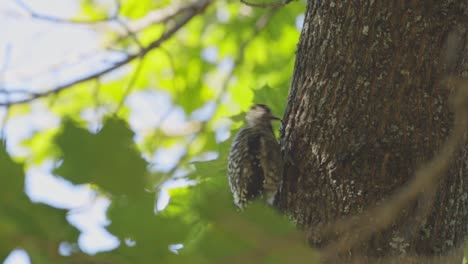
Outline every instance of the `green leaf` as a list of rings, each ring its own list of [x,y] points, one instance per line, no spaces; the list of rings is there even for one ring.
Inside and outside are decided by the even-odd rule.
[[[133,263],[143,263],[142,258],[161,260],[166,258],[172,254],[168,249],[169,245],[184,242],[185,238],[190,230],[190,225],[184,221],[180,215],[166,214],[159,213],[155,215],[154,208],[154,197],[147,194],[138,199],[130,200],[124,198],[114,199],[108,211],[108,216],[111,221],[108,230],[119,237],[121,240],[130,239],[136,244],[130,246],[123,243],[119,248],[117,254],[126,256]]]
[[[269,206],[263,201],[257,200],[246,208],[243,213],[243,217],[251,224],[256,226],[272,235],[284,235],[295,231],[295,226],[284,216],[279,213],[276,209]]]
[[[53,254],[57,254],[59,243],[63,241],[76,242],[79,234],[78,230],[70,225],[66,220],[66,210],[56,209],[46,205],[37,203],[32,203],[23,191],[24,185],[24,175],[22,165],[14,162],[9,156],[5,150],[4,146],[0,142],[0,216],[0,240],[2,244],[0,248],[0,259],[4,259],[14,248],[21,247],[28,249],[40,249],[41,252],[49,254],[51,249]],[[44,248],[50,249],[44,252]]]
[[[51,157],[55,157],[57,153],[56,148],[53,144],[53,140],[57,133],[57,129],[52,129],[46,131],[42,133],[36,133],[29,139],[23,142],[23,145],[29,147],[34,154],[33,157],[33,162],[38,164]]]
[[[4,142],[0,142],[0,200],[4,203],[8,203],[16,198],[23,193],[24,183],[24,179],[23,166],[13,161],[6,151],[6,149],[3,143]]]
[[[202,220],[206,224],[197,226],[199,230],[198,235],[193,237],[186,248],[181,253],[186,256],[193,256],[204,263],[218,263],[227,261],[234,263],[286,263],[290,260],[294,260],[294,263],[317,263],[317,256],[307,245],[306,240],[294,226],[294,224],[290,222],[275,209],[268,206],[262,201],[257,201],[249,205],[242,213],[234,207],[229,193],[229,197],[224,196],[229,192],[223,187],[227,185],[217,185],[213,180],[204,182],[194,188],[199,188],[198,211]]]
[[[133,143],[133,133],[124,121],[114,118],[110,118],[105,121],[103,128],[96,134],[92,134],[75,123],[69,120],[65,121],[63,130],[56,138],[56,143],[61,151],[63,162],[54,172],[76,183],[95,183],[100,187],[113,194],[120,195],[139,196],[144,190],[147,164],[135,147]]]
[[[226,164],[230,141],[219,144],[214,137],[217,121],[232,116],[235,122],[230,129],[235,130],[245,121],[242,112],[248,110],[253,103],[264,103],[269,105],[275,115],[281,117],[286,103],[289,84],[294,64],[292,53],[296,47],[299,33],[294,24],[296,17],[304,11],[305,1],[292,3],[276,11],[264,29],[254,34],[256,23],[264,21],[265,9],[244,7],[239,1],[214,1],[212,5],[185,25],[159,48],[146,54],[145,62],[129,93],[146,88],[168,92],[173,108],[182,107],[187,117],[210,100],[220,102],[213,118],[204,124],[196,139],[188,146],[187,161],[209,151],[216,151],[220,154],[216,160],[193,163],[195,169],[189,164],[182,164],[177,171],[191,168],[188,178],[196,181],[198,185],[170,190],[171,199],[166,209],[160,212],[154,213],[155,195],[144,190],[153,188],[147,182],[147,165],[134,145],[134,134],[121,119],[110,118],[105,121],[101,130],[94,134],[70,120],[66,120],[60,132],[53,129],[42,131],[26,142],[33,155],[26,165],[52,158],[61,161],[55,172],[75,183],[93,183],[110,194],[112,201],[108,214],[111,223],[107,228],[122,241],[117,249],[93,256],[57,257],[57,246],[63,241],[76,242],[77,231],[65,221],[66,211],[31,203],[23,191],[24,179],[22,165],[15,163],[1,148],[0,153],[0,257],[4,257],[14,248],[21,247],[28,251],[34,263],[86,263],[91,262],[114,263],[287,263],[313,263],[313,253],[303,241],[296,239],[297,232],[288,221],[260,201],[254,203],[243,212],[239,212],[233,203],[226,176]],[[138,60],[102,78],[78,84],[59,94],[55,94],[47,101],[51,110],[62,118],[66,116],[78,122],[83,120],[84,109],[92,109],[98,112],[111,112],[121,100],[135,71]],[[145,140],[140,147],[150,156],[155,150],[188,142],[187,135],[166,135],[163,125],[151,131],[141,131]],[[122,0],[120,15],[134,21],[162,8],[178,4],[168,0],[158,1],[146,0],[136,1]],[[81,0],[81,18],[102,18],[112,13],[112,5],[89,0]],[[171,25],[167,23],[159,23],[134,34],[144,46],[159,38]],[[108,49],[131,53],[129,49],[136,46],[132,36],[120,41]],[[206,62],[201,54],[207,47],[216,48],[217,55],[214,61]],[[29,105],[12,107],[10,115],[31,111]],[[184,246],[177,255],[168,250],[168,245],[181,242]],[[125,103],[118,115],[126,120],[131,110]],[[225,66],[233,61],[240,61],[230,76]],[[107,31],[107,36],[110,44],[117,36],[116,31]],[[184,15],[185,9],[171,20],[177,21]],[[222,86],[226,78],[230,78],[227,87]],[[157,177],[166,179],[172,175]],[[127,245],[125,239],[134,242]]]
[[[266,84],[258,89],[254,90],[254,98],[257,103],[264,103],[268,105],[272,111],[274,115],[275,115],[281,118],[284,111],[284,107],[286,104],[287,95],[287,91],[284,87],[280,88],[273,88]]]

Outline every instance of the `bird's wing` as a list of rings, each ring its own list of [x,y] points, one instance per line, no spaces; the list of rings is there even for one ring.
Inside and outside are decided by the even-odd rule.
[[[281,184],[282,178],[283,167],[283,163],[281,155],[280,147],[274,136],[275,135],[268,135],[266,136],[262,136],[260,142],[261,152],[263,156],[260,160],[261,160],[261,167],[263,168],[264,180],[263,184],[265,196],[269,204],[273,203],[277,192]]]
[[[228,178],[230,187],[233,194],[235,204],[240,207],[243,207],[247,201],[251,200],[260,194],[263,189],[263,171],[260,166],[259,158],[260,144],[260,140],[258,136],[247,129],[241,129],[236,136],[231,147],[231,149],[228,160]]]

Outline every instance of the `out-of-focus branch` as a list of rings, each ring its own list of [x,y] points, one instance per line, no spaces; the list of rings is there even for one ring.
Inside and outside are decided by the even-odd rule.
[[[134,71],[129,82],[125,88],[121,99],[115,111],[116,114],[118,114],[121,109],[123,105],[125,100],[131,91],[141,71],[142,67],[144,63],[144,57],[142,57],[138,63],[135,70]]]
[[[248,46],[259,34],[268,24],[268,23],[277,10],[278,9],[274,8],[265,13],[259,17],[252,32],[249,37],[245,41],[240,44],[238,49],[237,56],[231,69],[227,74],[221,86],[221,90],[215,100],[216,108],[219,105],[224,95],[227,91],[229,84],[229,82],[234,75],[234,73],[238,66],[242,64],[244,60],[245,50]],[[188,147],[196,140],[198,135],[206,130],[209,121],[205,121],[201,122],[197,131],[191,135],[187,143],[187,149],[184,154],[180,157],[178,162],[176,166],[175,166],[164,175],[167,177],[162,177],[156,185],[154,189],[157,189],[165,182],[170,179],[175,172],[179,169],[181,164],[183,164],[188,161],[189,155]],[[211,120],[217,110],[214,110],[211,116],[207,120]]]
[[[222,86],[222,90],[220,94],[222,94],[226,91],[228,87],[228,83],[234,74],[234,70],[240,65],[242,64],[244,60],[245,50],[253,39],[266,27],[271,18],[275,13],[278,9],[276,8],[270,10],[263,15],[256,21],[254,29],[250,38],[246,40],[239,46],[238,55],[230,72],[229,72],[227,77],[226,77]]]
[[[130,37],[138,46],[140,50],[143,50],[144,48],[140,41],[135,33],[136,31],[131,30],[129,26],[123,21],[121,19],[117,19],[115,20],[125,31],[125,35]]]
[[[99,51],[104,50],[110,51],[127,55],[127,51],[118,50],[114,48],[120,41],[130,38],[137,45],[140,50],[145,49],[138,39],[138,33],[153,25],[161,23],[166,23],[170,21],[176,22],[183,14],[188,12],[198,5],[202,5],[205,1],[197,0],[193,0],[183,5],[176,4],[149,12],[145,17],[134,21],[127,21],[120,17],[119,16],[112,20],[104,21],[101,23],[86,23],[90,26],[99,27],[99,29],[116,33],[117,35],[115,38],[105,43],[97,49],[92,49],[80,54],[76,54],[71,57],[66,57],[60,62],[53,65],[55,66],[44,69],[41,73],[45,74],[49,71],[52,71],[64,64],[71,65],[82,62],[88,58],[98,54]],[[37,92],[25,89],[4,90],[0,89],[0,93],[9,94],[16,94],[21,95],[27,98],[31,96],[35,96]],[[62,19],[55,19],[56,23],[73,23]],[[35,17],[35,19],[47,19],[42,16]],[[72,22],[75,24],[80,24],[77,22]],[[213,2],[212,0],[208,2]]]
[[[47,96],[52,94],[56,94],[77,84],[94,79],[112,71],[125,65],[137,58],[143,57],[152,50],[158,47],[171,37],[194,17],[205,10],[214,0],[200,0],[195,2],[188,8],[184,11],[171,27],[156,40],[136,53],[129,54],[124,58],[113,63],[110,66],[93,73],[66,83],[57,86],[47,91],[33,94],[29,94],[28,98],[12,101],[0,102],[0,106],[6,106],[27,103],[32,101],[38,98]]]
[[[177,16],[192,9],[194,5],[200,5],[200,2],[204,1],[199,1],[197,2],[192,2],[184,5],[176,4],[166,7],[148,12],[145,16],[137,20],[133,21],[129,21],[127,24],[130,31],[134,32],[138,32],[158,23],[163,23],[167,22]],[[123,33],[124,38],[125,36],[125,32],[120,32]]]
[[[283,0],[275,2],[257,3],[251,3],[245,0],[240,0],[243,4],[254,7],[267,8],[280,7],[286,5],[291,2],[293,1],[291,0]]]
[[[0,127],[0,139],[5,146],[6,144],[7,139],[6,136],[6,128],[8,120],[10,116],[10,107],[5,107],[5,113],[2,120]]]
[[[16,3],[32,17],[32,18],[47,21],[54,23],[71,24],[83,24],[87,25],[108,24],[112,31],[116,31],[119,36],[118,41],[129,36],[131,32],[139,32],[155,24],[167,22],[182,13],[191,10],[194,6],[199,5],[201,1],[191,1],[183,5],[177,3],[160,9],[149,11],[144,17],[131,21],[125,21],[119,18],[121,8],[121,4],[120,0],[115,0],[115,11],[111,16],[93,20],[83,20],[68,18],[62,18],[41,14],[35,11],[22,0],[16,0]],[[112,22],[117,22],[119,26],[118,28],[112,27]],[[125,27],[121,27],[123,23],[125,23]]]
[[[8,69],[11,57],[11,47],[10,43],[8,43],[5,48],[4,60],[1,66],[0,71],[0,87],[2,86],[4,74],[7,69]],[[6,128],[8,120],[10,113],[10,107],[6,105],[5,109],[5,113],[0,126],[0,140],[4,143],[2,144],[6,145]],[[0,94],[3,93],[3,89],[0,88]],[[8,97],[8,94],[5,94],[6,97]]]
[[[7,43],[6,47],[5,45],[4,59],[0,68],[0,81],[2,81],[4,72],[6,71],[9,65],[11,56],[11,43]]]
[[[63,18],[41,14],[37,12],[28,5],[22,0],[16,0],[16,3],[24,10],[29,13],[32,18],[39,19],[55,23],[78,24],[93,24],[112,21],[117,18],[120,12],[121,5],[119,0],[115,0],[115,11],[111,16],[92,20],[87,20],[71,19]]]

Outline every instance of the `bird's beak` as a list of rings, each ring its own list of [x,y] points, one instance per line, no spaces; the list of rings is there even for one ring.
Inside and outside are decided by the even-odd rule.
[[[281,118],[279,118],[275,116],[274,116],[269,117],[273,120],[276,120],[281,121]]]

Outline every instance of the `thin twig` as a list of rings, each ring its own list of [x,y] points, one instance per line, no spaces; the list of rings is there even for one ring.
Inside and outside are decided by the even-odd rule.
[[[117,36],[110,41],[105,43],[97,49],[92,49],[80,54],[77,54],[71,58],[65,57],[61,62],[57,63],[56,67],[60,67],[60,65],[67,64],[80,63],[88,58],[96,55],[96,53],[102,50],[127,54],[127,52],[113,48],[122,41],[131,36],[138,46],[142,47],[143,45],[137,41],[136,34],[144,30],[148,27],[155,24],[167,22],[171,20],[176,20],[178,15],[191,10],[195,6],[200,4],[200,0],[197,2],[192,2],[184,5],[176,4],[163,8],[149,12],[149,14],[142,18],[134,21],[125,22],[124,26],[116,20],[108,21],[114,23],[118,24],[117,30],[115,27],[110,29],[112,31],[116,31]],[[45,70],[37,73],[39,74],[47,74],[47,72],[54,69],[49,67],[48,69],[43,69]],[[26,90],[25,94],[33,96],[36,93],[27,91]]]
[[[7,137],[6,136],[6,130],[7,124],[10,114],[10,107],[8,106],[6,107],[5,108],[5,112],[0,129],[0,138],[4,146],[6,146]]]
[[[130,29],[129,25],[122,20],[118,18],[115,20],[126,32],[126,36],[129,36],[138,46],[141,51],[142,49],[143,51],[144,47],[139,40],[135,32]]]
[[[275,8],[264,14],[258,19],[256,23],[253,31],[249,38],[244,41],[239,47],[238,51],[238,55],[234,62],[234,64],[230,71],[227,75],[223,82],[221,90],[215,100],[216,107],[218,107],[224,95],[227,91],[229,84],[230,79],[234,76],[234,72],[239,65],[243,63],[245,52],[245,50],[250,42],[258,36],[260,32],[264,29],[277,9]],[[156,190],[165,182],[170,179],[175,172],[179,169],[181,164],[183,164],[188,161],[189,155],[188,149],[179,159],[177,165],[167,172],[163,178],[159,180],[159,182],[155,187]],[[192,135],[187,144],[189,147],[197,139],[197,135],[205,131],[209,121],[212,119],[216,112],[216,108],[210,117],[205,121],[200,123],[200,128]]]
[[[122,107],[125,100],[133,88],[136,81],[137,80],[143,66],[144,58],[143,56],[138,63],[132,75],[130,80],[125,89],[121,99],[116,108],[114,112],[117,114],[119,113]]]
[[[18,89],[13,89],[11,90],[3,89],[4,88],[0,89],[0,94],[5,94],[9,95],[14,94],[23,94],[28,95],[28,96],[37,94],[36,92],[28,90]]]
[[[0,77],[1,75],[0,81],[4,80],[3,79],[3,76],[7,69],[9,65],[11,58],[11,52],[12,50],[11,43],[7,43],[5,47],[4,58],[3,62],[0,69]]]
[[[94,24],[108,22],[116,19],[120,12],[121,5],[119,0],[115,0],[115,12],[111,16],[97,19],[93,20],[87,20],[71,19],[56,17],[38,13],[29,6],[22,0],[16,0],[16,3],[24,10],[29,13],[32,18],[46,21],[54,23],[71,24]]]
[[[252,3],[248,2],[245,0],[240,0],[241,2],[242,3],[249,6],[263,8],[269,8],[280,7],[286,5],[291,2],[293,1],[291,0],[284,0],[275,2],[259,3]]]
[[[11,44],[9,43],[8,42],[5,48],[5,53],[3,62],[0,69],[0,87],[3,86],[4,79],[4,75],[8,68],[10,63],[11,57]],[[0,138],[4,146],[6,146],[6,128],[10,113],[10,107],[6,105],[5,109],[5,113],[0,128]],[[7,92],[4,97],[8,98],[9,94]],[[5,90],[1,89],[0,93],[5,93]]]
[[[239,55],[234,62],[234,64],[232,68],[227,77],[226,77],[222,86],[223,88],[220,94],[223,94],[227,89],[228,83],[234,74],[234,70],[241,64],[242,64],[244,60],[245,50],[253,39],[264,29],[270,20],[271,18],[277,10],[277,8],[273,8],[264,14],[256,21],[255,26],[250,38],[243,42],[239,47],[238,53]]]
[[[187,10],[184,16],[183,16],[168,30],[158,39],[154,41],[137,53],[130,54],[123,59],[114,63],[110,66],[101,70],[81,78],[59,85],[54,88],[44,92],[32,94],[29,98],[6,102],[0,102],[0,106],[16,105],[21,104],[28,103],[38,98],[44,97],[52,94],[56,94],[74,85],[90,80],[94,79],[125,65],[137,58],[145,56],[149,52],[158,47],[165,41],[171,37],[194,17],[198,14],[206,9],[214,0],[200,0],[192,6],[192,8]]]
[[[177,82],[176,84],[177,78],[175,78],[175,77],[177,74],[176,66],[174,57],[173,56],[170,52],[163,47],[160,47],[160,50],[164,53],[165,53],[168,58],[170,66],[172,70],[174,75],[174,78],[172,78],[172,84],[173,86],[171,90],[174,91],[178,91],[177,86]]]
[[[196,2],[191,2],[184,5],[176,4],[172,5],[156,10],[151,11],[143,17],[139,19],[134,21],[130,21],[128,24],[130,31],[134,32],[138,32],[143,30],[153,25],[161,23],[165,23],[169,21],[179,15],[192,9],[194,5],[200,4]]]

